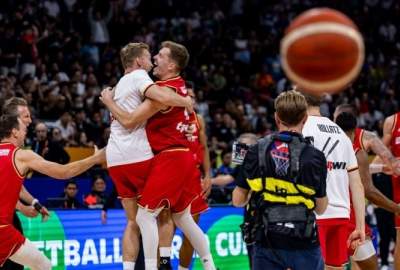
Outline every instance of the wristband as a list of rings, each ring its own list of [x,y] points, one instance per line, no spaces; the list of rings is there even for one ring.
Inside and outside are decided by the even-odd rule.
[[[40,213],[42,208],[43,208],[43,207],[37,199],[34,199],[31,204],[35,209],[36,211]]]

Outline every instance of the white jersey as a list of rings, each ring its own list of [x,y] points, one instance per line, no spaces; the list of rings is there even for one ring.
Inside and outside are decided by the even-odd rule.
[[[145,129],[145,123],[135,129],[128,130],[123,127],[117,120],[113,120],[111,124],[111,133],[106,150],[107,166],[109,167],[140,162],[152,158],[153,156],[147,137]],[[154,83],[145,70],[139,69],[125,75],[121,78],[116,86],[114,100],[124,111],[133,112],[142,102],[144,93],[146,89]]]
[[[350,140],[341,128],[335,123],[328,118],[317,116],[308,116],[302,132],[304,137],[312,137],[312,140],[315,147],[324,153],[327,161],[327,194],[329,203],[327,208],[323,215],[317,215],[317,219],[340,218],[349,218],[350,214],[350,196],[348,171],[354,170],[358,167],[357,160]]]

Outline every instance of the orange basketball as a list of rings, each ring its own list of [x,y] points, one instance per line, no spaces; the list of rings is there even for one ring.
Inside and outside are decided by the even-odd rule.
[[[348,86],[358,75],[361,69],[364,59],[364,44],[363,39],[356,26],[347,16],[340,12],[329,8],[314,8],[303,13],[293,20],[287,29],[284,37],[281,42],[280,50],[283,69],[289,79],[304,91],[312,94],[329,93],[334,93],[342,90]]]

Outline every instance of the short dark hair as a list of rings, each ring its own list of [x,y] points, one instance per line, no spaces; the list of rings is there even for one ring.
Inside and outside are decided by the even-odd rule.
[[[13,97],[11,98],[6,100],[3,106],[2,111],[3,114],[7,114],[18,115],[18,106],[22,106],[27,107],[28,105],[28,104],[25,99],[18,97]]]
[[[169,48],[170,50],[170,58],[175,62],[177,67],[178,67],[179,71],[182,71],[188,64],[190,57],[189,53],[185,46],[182,45],[178,43],[171,41],[165,41],[161,43],[161,48]]]
[[[4,114],[0,116],[0,140],[10,137],[11,134],[13,129],[19,129],[19,123],[18,116],[13,114]]]
[[[302,93],[306,100],[308,106],[316,107],[320,107],[322,103],[322,96],[312,95],[313,94],[303,93],[302,91]]]
[[[77,188],[78,186],[75,180],[71,179],[66,182],[64,187],[66,188],[71,184],[76,186]]]
[[[346,132],[352,131],[356,129],[357,125],[357,120],[355,116],[352,113],[344,111],[345,112],[341,112],[336,118],[336,124]]]

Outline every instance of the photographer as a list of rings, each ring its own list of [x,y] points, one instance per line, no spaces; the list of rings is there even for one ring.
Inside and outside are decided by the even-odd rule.
[[[322,270],[324,266],[319,245],[314,211],[319,214],[323,213],[327,206],[328,200],[326,196],[326,179],[327,173],[326,160],[323,154],[305,141],[301,134],[302,128],[307,118],[307,104],[305,98],[299,93],[295,91],[289,91],[279,95],[275,101],[275,119],[279,132],[268,136],[261,140],[247,152],[242,167],[242,171],[236,179],[237,186],[233,193],[233,204],[238,207],[246,205],[251,191],[256,204],[255,223],[249,237],[255,241],[253,260],[253,269],[285,270],[290,269],[313,269]]]

